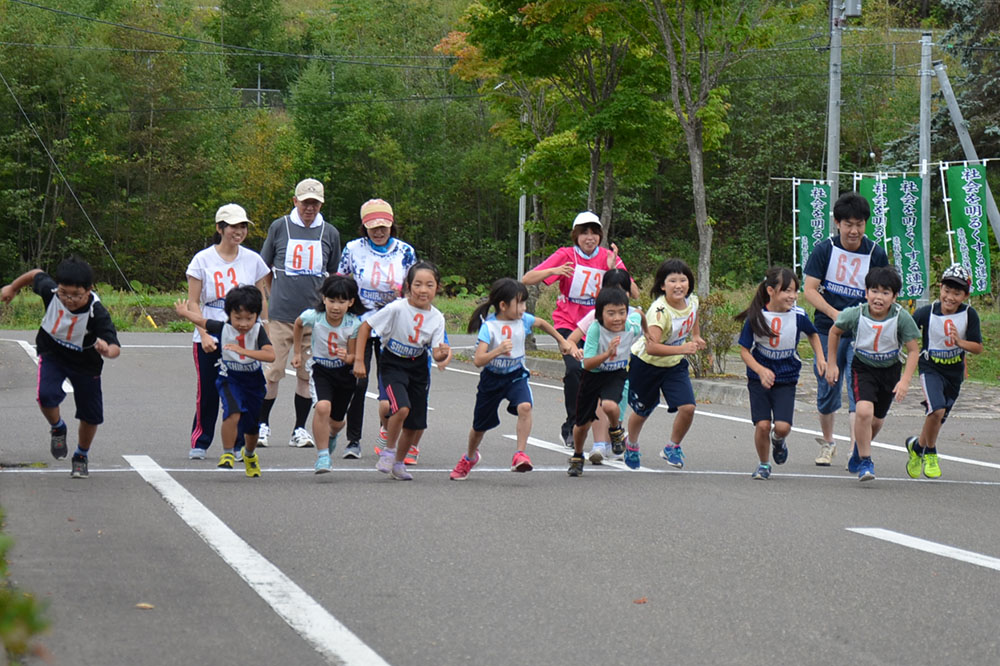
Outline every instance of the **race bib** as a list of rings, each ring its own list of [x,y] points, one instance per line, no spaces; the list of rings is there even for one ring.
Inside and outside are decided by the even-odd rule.
[[[833,244],[823,286],[826,291],[853,299],[862,299],[865,295],[865,278],[869,270],[871,258],[869,254],[860,254],[846,251]]]
[[[585,306],[593,306],[600,288],[605,270],[598,268],[576,264],[574,270],[568,297],[568,301]]]
[[[855,353],[874,361],[890,360],[898,356],[900,349],[897,333],[898,316],[894,316],[882,321],[876,321],[861,315],[859,318],[855,346]]]
[[[88,322],[91,315],[93,304],[86,312],[73,314],[63,305],[53,289],[54,294],[47,308],[41,326],[52,339],[66,347],[78,351],[82,351]],[[98,299],[97,295],[93,293],[95,303]]]
[[[401,261],[394,261],[388,258],[370,254],[366,257],[363,269],[364,278],[359,286],[362,295],[378,305],[383,305],[392,301],[400,294],[404,275]]]
[[[754,334],[754,339],[757,351],[765,358],[777,359],[790,357],[795,354],[797,339],[797,314],[794,309],[786,312],[777,312],[763,311],[762,313],[768,322],[770,334],[766,336]]]
[[[523,320],[509,320],[489,319],[485,323],[491,334],[491,341],[489,345],[489,350],[493,350],[506,340],[510,340],[513,344],[512,349],[508,354],[497,356],[487,366],[498,373],[507,373],[522,366],[525,354],[524,344],[525,334]]]
[[[930,357],[937,359],[948,359],[962,355],[962,350],[951,338],[951,334],[955,333],[961,339],[965,339],[968,323],[968,309],[949,315],[940,315],[930,314],[928,332],[928,353]]]
[[[287,242],[284,265],[286,275],[305,275],[320,276],[324,274],[323,267],[322,244],[320,240],[296,239],[289,237]]]

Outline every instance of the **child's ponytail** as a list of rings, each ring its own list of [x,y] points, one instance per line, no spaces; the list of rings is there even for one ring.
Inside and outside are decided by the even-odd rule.
[[[756,335],[763,336],[769,336],[773,334],[766,318],[763,314],[763,309],[770,299],[767,289],[771,288],[775,291],[783,291],[793,282],[798,289],[799,282],[795,273],[787,268],[778,266],[769,268],[765,274],[765,278],[759,285],[750,304],[745,310],[734,317],[736,321],[749,321],[752,332]]]
[[[477,333],[491,308],[495,308],[499,314],[500,308],[500,303],[527,300],[528,294],[526,286],[522,283],[511,278],[500,278],[493,283],[487,300],[483,304],[479,305],[471,315],[467,331],[471,333]]]

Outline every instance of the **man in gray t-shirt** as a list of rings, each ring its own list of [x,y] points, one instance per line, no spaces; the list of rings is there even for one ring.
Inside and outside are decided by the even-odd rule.
[[[292,212],[272,222],[260,254],[272,271],[269,279],[268,335],[272,342],[276,357],[266,368],[267,391],[260,414],[259,445],[267,446],[270,434],[269,415],[278,393],[278,382],[284,377],[287,360],[292,344],[292,333],[295,320],[303,311],[317,303],[319,288],[327,275],[336,273],[341,253],[340,233],[323,219],[320,209],[324,201],[323,184],[316,179],[304,179],[296,186]],[[295,397],[295,424],[289,446],[310,447],[315,443],[305,426],[312,403],[309,388],[309,375],[304,363],[298,370]],[[303,339],[304,349],[309,350],[308,330]]]

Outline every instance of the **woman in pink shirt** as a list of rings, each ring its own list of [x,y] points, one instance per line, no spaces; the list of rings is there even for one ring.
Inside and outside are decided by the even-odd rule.
[[[553,315],[553,326],[565,337],[569,336],[583,317],[594,309],[596,296],[600,290],[604,273],[611,268],[627,269],[617,254],[617,248],[613,243],[610,250],[600,245],[603,238],[603,229],[599,217],[588,211],[575,216],[571,234],[572,246],[560,248],[533,269],[524,274],[522,282],[528,286],[542,282],[547,285],[558,281],[560,292]],[[561,428],[561,439],[567,447],[573,448],[572,434],[581,369],[581,362],[573,355],[565,355],[564,396],[567,417]],[[638,297],[638,289],[633,280],[631,288],[633,298]]]

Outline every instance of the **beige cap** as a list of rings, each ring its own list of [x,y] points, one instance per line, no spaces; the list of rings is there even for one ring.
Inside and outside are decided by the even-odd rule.
[[[253,224],[248,218],[245,209],[239,205],[234,203],[230,203],[220,207],[217,211],[215,217],[216,224],[224,223],[230,225],[235,225],[243,223]]]
[[[307,178],[298,183],[295,189],[295,198],[300,201],[311,200],[317,200],[321,203],[325,201],[323,184],[319,181],[315,179]]]

